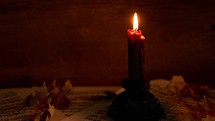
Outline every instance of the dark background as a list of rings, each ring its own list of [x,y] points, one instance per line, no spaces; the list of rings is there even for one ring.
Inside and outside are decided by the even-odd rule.
[[[147,0],[109,0],[104,2],[103,0],[92,0],[88,1],[84,0],[0,0],[0,87],[30,86],[37,85],[42,85],[43,81],[51,81],[55,79],[62,80],[70,79],[74,85],[120,85],[121,79],[127,76],[127,29],[132,28],[132,19],[134,12],[138,13],[140,28],[146,38],[145,45],[145,70],[149,79],[165,78],[169,79],[172,75],[179,74],[183,76],[187,82],[212,85],[215,80],[214,74],[215,62],[215,0]]]

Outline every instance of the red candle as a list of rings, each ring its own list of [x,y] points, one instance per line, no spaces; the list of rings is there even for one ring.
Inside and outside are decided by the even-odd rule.
[[[134,29],[128,29],[128,60],[129,78],[133,81],[142,81],[144,75],[143,71],[144,72],[143,64],[144,58],[143,54],[144,50],[144,42],[145,38],[142,34],[141,30],[138,30],[138,20],[136,12],[134,15],[133,28]]]

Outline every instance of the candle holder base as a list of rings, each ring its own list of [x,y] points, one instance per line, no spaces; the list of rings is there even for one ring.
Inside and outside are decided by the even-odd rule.
[[[161,118],[165,116],[165,113],[163,109],[161,108],[159,100],[152,94],[148,91],[145,90],[145,88],[134,88],[134,85],[130,84],[128,86],[128,84],[124,82],[124,87],[126,90],[118,95],[117,95],[113,101],[111,106],[108,111],[107,115],[115,121],[157,121]],[[140,84],[135,85],[138,87],[141,87]]]

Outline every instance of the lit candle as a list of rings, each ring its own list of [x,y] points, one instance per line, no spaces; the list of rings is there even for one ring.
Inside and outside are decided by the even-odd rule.
[[[144,43],[145,38],[142,34],[141,30],[138,30],[138,20],[136,12],[134,15],[133,22],[133,29],[128,29],[128,63],[129,75],[129,79],[133,81],[140,81],[142,80],[144,75],[143,72],[143,64],[144,58],[143,54],[144,50]]]
[[[139,121],[157,121],[164,116],[165,116],[165,112],[164,111],[161,107],[159,101],[149,90],[149,80],[144,77],[144,67],[143,69],[144,61],[144,43],[145,37],[142,35],[141,30],[138,30],[138,20],[136,12],[134,15],[134,22],[133,29],[128,29],[128,59],[129,77],[122,80],[122,86],[126,89],[115,97],[108,111],[108,116],[112,118],[115,121],[132,121],[130,120]]]

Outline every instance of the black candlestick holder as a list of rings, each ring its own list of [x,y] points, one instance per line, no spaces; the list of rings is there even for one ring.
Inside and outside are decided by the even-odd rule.
[[[159,101],[153,94],[149,92],[149,80],[148,80],[143,77],[141,80],[134,80],[127,78],[122,80],[123,84],[122,86],[126,89],[124,91],[115,97],[108,111],[107,115],[115,121],[157,121],[161,118],[165,116],[165,113],[161,106]]]

